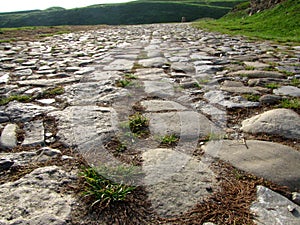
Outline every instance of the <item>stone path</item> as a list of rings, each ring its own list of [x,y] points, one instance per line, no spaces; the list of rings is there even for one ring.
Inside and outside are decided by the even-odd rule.
[[[146,186],[153,207],[158,215],[165,217],[180,215],[219,189],[216,173],[209,167],[211,163],[219,159],[226,161],[238,168],[281,185],[286,185],[294,191],[300,190],[299,113],[296,109],[275,109],[281,101],[299,101],[300,92],[299,83],[300,77],[299,48],[278,46],[265,42],[253,42],[218,34],[214,34],[194,29],[188,24],[161,24],[153,25],[112,27],[100,30],[59,35],[32,42],[1,43],[0,48],[0,95],[9,102],[0,106],[1,149],[0,154],[0,173],[4,173],[18,166],[22,166],[51,159],[72,160],[72,155],[65,155],[51,146],[58,141],[80,152],[91,166],[116,166],[124,163],[105,147],[108,140],[116,137],[130,142],[128,147],[142,151],[140,156],[143,161],[141,168],[146,177],[137,182]],[[70,194],[59,194],[58,188],[64,183],[72,182],[77,171],[66,171],[60,166],[45,166],[34,170],[18,180],[0,185],[0,203],[1,215],[0,224],[66,224],[70,216],[70,205],[75,200]],[[150,136],[145,139],[138,138],[121,125],[138,109],[149,121]],[[294,224],[300,222],[298,206],[288,213],[284,211],[291,202],[278,200],[285,204],[271,217],[278,217],[278,224]],[[259,211],[257,221],[262,224],[275,224],[268,219],[269,212],[263,213],[257,207],[262,207],[268,212],[267,206],[254,202],[253,212]],[[159,140],[166,135],[174,135],[179,138],[176,146],[162,148]],[[290,146],[271,142],[275,136],[288,141]],[[238,118],[238,112],[252,112],[251,118]],[[267,135],[271,141],[258,141],[254,139],[262,135]],[[23,148],[27,150],[12,154],[11,150]],[[30,198],[41,190],[42,197]],[[201,148],[204,154],[200,156],[194,153]],[[260,186],[257,197],[265,194]],[[49,124],[49,118],[55,118],[56,124]],[[124,82],[131,85],[122,87],[116,84]],[[20,98],[24,95],[31,97],[24,102]],[[55,88],[64,90],[63,94],[55,92]],[[249,136],[255,140],[245,140]]]

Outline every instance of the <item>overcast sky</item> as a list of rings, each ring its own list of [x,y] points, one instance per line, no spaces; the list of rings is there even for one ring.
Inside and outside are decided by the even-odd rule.
[[[0,12],[9,12],[26,10],[41,9],[45,9],[50,7],[57,6],[63,7],[68,9],[73,8],[87,6],[97,4],[111,3],[128,2],[132,0],[0,0]]]

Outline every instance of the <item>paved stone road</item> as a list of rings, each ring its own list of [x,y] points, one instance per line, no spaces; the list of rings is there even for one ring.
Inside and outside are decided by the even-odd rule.
[[[299,147],[300,115],[292,109],[271,109],[284,99],[299,100],[300,48],[274,45],[266,42],[252,42],[237,38],[204,32],[193,28],[188,24],[162,24],[154,25],[110,27],[106,29],[60,35],[33,42],[1,43],[0,48],[0,93],[3,97],[29,95],[35,100],[26,103],[13,100],[0,108],[1,135],[0,172],[4,173],[16,166],[22,166],[59,157],[63,160],[72,160],[71,156],[64,155],[59,150],[46,147],[58,141],[79,151],[91,165],[117,166],[123,163],[106,148],[107,140],[114,137],[131,142],[129,148],[141,150],[143,162],[141,169],[145,174],[145,179],[137,182],[146,185],[154,209],[162,216],[173,216],[184,212],[192,207],[200,200],[212,194],[209,190],[218,190],[217,177],[210,168],[210,163],[218,159],[227,161],[238,168],[299,191],[300,183],[300,158]],[[58,187],[75,179],[76,171],[68,172],[57,166],[39,168],[18,180],[0,185],[0,224],[64,224],[69,219],[73,198],[71,194],[57,195]],[[271,212],[265,204],[270,196],[259,198],[252,208],[258,216],[258,223],[275,224],[268,219],[275,217],[284,224],[299,224],[299,216],[285,212],[287,206],[292,205],[299,215],[300,207],[261,186],[257,194],[264,196],[267,190],[269,195],[277,197],[283,206]],[[133,106],[143,107],[142,114],[150,120],[150,137],[145,140],[134,137],[131,132],[120,125],[137,109]],[[267,105],[266,112],[247,119],[238,124],[229,123],[228,111],[240,109],[244,111],[258,110]],[[289,140],[292,145],[288,146],[274,142],[247,140],[243,138],[247,133],[273,135]],[[162,148],[159,139],[168,134],[180,137],[176,147]],[[64,95],[45,94],[55,87],[64,87]],[[10,149],[21,146],[33,148],[29,151],[11,153]],[[193,153],[200,145],[205,153],[201,159],[194,157]],[[53,132],[49,123],[49,118],[57,119],[57,132]],[[115,84],[131,79],[131,85],[124,88]],[[40,195],[34,195],[40,191],[46,192]],[[206,144],[200,140],[211,140]],[[21,129],[23,138],[18,137]],[[41,198],[50,195],[47,199]]]

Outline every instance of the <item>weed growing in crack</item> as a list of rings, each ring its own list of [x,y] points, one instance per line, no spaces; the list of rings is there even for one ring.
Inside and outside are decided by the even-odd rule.
[[[135,187],[128,186],[122,183],[117,183],[107,179],[105,175],[101,175],[103,171],[93,168],[84,168],[80,175],[84,181],[84,185],[85,189],[82,193],[85,198],[89,198],[92,207],[98,204],[102,207],[107,207],[110,203],[119,201],[123,201],[126,199],[127,195],[131,193],[135,188]]]
[[[130,80],[137,79],[137,76],[133,75],[135,74],[129,73],[125,73],[124,76],[125,78]]]
[[[128,86],[132,85],[132,81],[127,79],[122,79],[120,80],[116,80],[116,83],[115,83],[117,87],[121,87],[124,88]]]
[[[244,94],[243,97],[249,101],[256,102],[258,102],[260,97],[260,95],[250,94]]]
[[[294,86],[299,86],[300,84],[300,79],[294,78],[291,80],[291,85]]]
[[[179,140],[179,138],[174,134],[168,134],[160,138],[161,144],[161,145],[166,146],[173,146],[177,144]]]
[[[42,93],[42,96],[45,97],[51,97],[64,94],[65,91],[63,87],[61,86],[53,88],[47,90]]]
[[[12,96],[1,98],[0,99],[0,105],[5,105],[12,101],[24,102],[25,103],[29,102],[33,99],[30,96],[26,95],[12,95]]]
[[[300,109],[300,99],[298,98],[294,98],[292,99],[282,99],[280,105],[278,106],[282,108],[295,109]]]
[[[271,90],[276,89],[280,87],[280,84],[274,83],[268,83],[270,84],[266,84],[265,87],[269,89],[273,89]]]
[[[144,116],[140,113],[135,113],[129,117],[129,127],[132,132],[140,136],[143,136],[149,133],[148,128],[149,124],[149,120]]]

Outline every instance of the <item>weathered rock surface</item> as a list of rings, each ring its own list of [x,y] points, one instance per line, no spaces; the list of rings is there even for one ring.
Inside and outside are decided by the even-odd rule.
[[[173,134],[179,137],[184,140],[187,139],[193,139],[201,137],[206,137],[213,133],[216,134],[220,134],[222,133],[221,129],[216,126],[209,120],[203,115],[195,112],[189,111],[183,111],[181,112],[177,112],[155,113],[146,113],[145,115],[150,121],[150,127],[149,125],[150,130],[153,135],[164,136],[168,134]]]
[[[18,126],[15,124],[7,124],[3,130],[1,134],[0,141],[0,146],[5,149],[11,149],[17,146],[17,132]]]
[[[0,215],[0,223],[7,224],[67,224],[67,222],[70,218],[71,208],[71,204],[74,200],[70,194],[60,192],[60,188],[67,184],[72,182],[75,178],[73,175],[62,170],[56,166],[49,167],[45,167],[39,168],[28,174],[22,178],[16,181],[7,183],[0,185],[0,194],[1,198],[0,207],[1,208]]]
[[[223,160],[242,170],[270,180],[281,185],[285,185],[293,189],[299,189],[300,185],[300,176],[298,172],[300,169],[300,152],[299,152],[292,148],[284,145],[270,142],[251,140],[246,141],[246,144],[241,142],[228,140],[222,140],[218,141],[212,141],[203,147],[206,154],[215,158]]]
[[[285,138],[296,139],[300,139],[300,117],[297,113],[292,110],[286,109],[274,109],[248,119],[244,120],[242,124],[241,130],[248,133],[256,134],[265,133],[267,134],[281,136]]]
[[[43,145],[44,143],[44,128],[43,121],[41,120],[38,120],[34,121],[25,123],[24,128],[25,134],[25,138],[22,144],[24,146],[28,146]]]
[[[147,186],[147,189],[154,208],[157,213],[162,216],[174,216],[188,210],[196,204],[199,200],[211,195],[207,190],[211,188],[216,189],[218,188],[215,175],[211,170],[208,165],[191,157],[191,156],[169,149],[150,149],[142,155],[144,161],[143,166],[143,170],[146,176],[144,181]]]
[[[279,194],[263,186],[257,186],[257,199],[251,206],[251,210],[256,216],[255,221],[258,225],[269,224],[279,224],[294,225],[300,223],[300,207]]]
[[[282,95],[296,97],[300,97],[300,88],[299,88],[292,86],[283,86],[279,88],[274,90],[274,94],[278,95]]]

